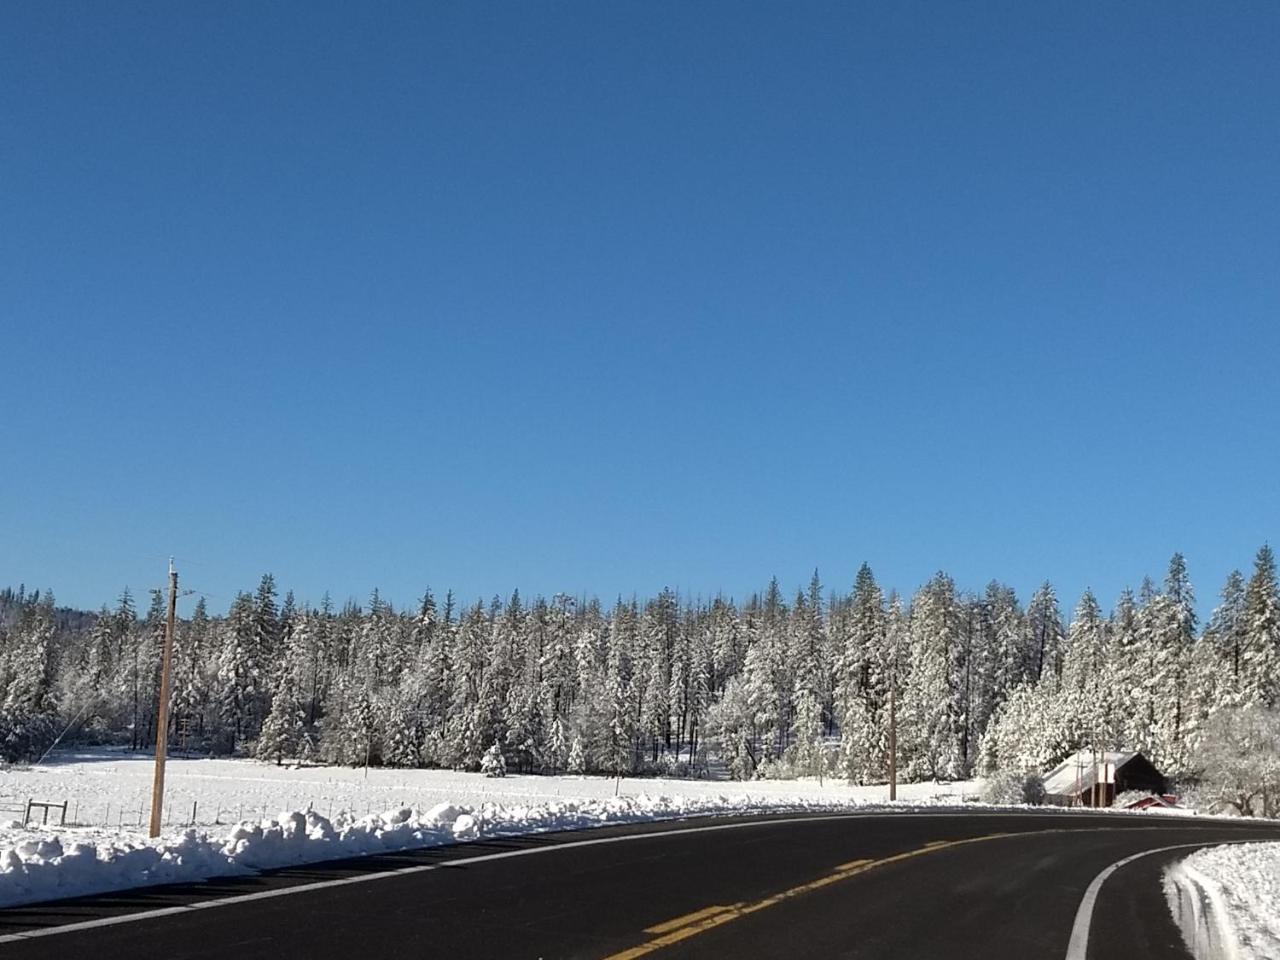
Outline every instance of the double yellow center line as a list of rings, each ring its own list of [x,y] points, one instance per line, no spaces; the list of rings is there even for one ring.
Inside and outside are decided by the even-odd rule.
[[[740,918],[821,888],[843,881],[878,867],[956,846],[1013,836],[1009,833],[996,833],[978,837],[949,841],[933,841],[919,848],[877,860],[867,859],[855,860],[836,866],[831,873],[756,901],[711,906],[644,929],[652,938],[641,944],[607,956],[602,960],[633,960]]]

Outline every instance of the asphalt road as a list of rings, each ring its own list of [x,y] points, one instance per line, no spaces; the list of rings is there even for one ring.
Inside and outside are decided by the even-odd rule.
[[[1280,838],[1280,829],[1222,821],[1080,815],[971,813],[820,816],[695,820],[470,844],[286,870],[248,879],[150,890],[0,911],[0,958],[135,960],[142,958],[356,958],[657,958],[1064,958],[1081,898],[1100,871],[1133,853],[1174,845]],[[1169,915],[1158,880],[1164,864],[1191,852],[1189,847],[1143,858],[1118,870],[1100,889],[1088,942],[1088,960],[1186,957]]]

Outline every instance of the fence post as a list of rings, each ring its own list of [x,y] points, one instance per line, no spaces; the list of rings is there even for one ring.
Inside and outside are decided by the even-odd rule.
[[[26,804],[26,807],[24,813],[24,817],[23,826],[25,827],[29,820],[32,800],[29,798]]]

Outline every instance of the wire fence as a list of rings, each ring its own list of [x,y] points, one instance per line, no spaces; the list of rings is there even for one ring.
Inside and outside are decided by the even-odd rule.
[[[284,811],[312,811],[332,821],[340,812],[355,817],[409,807],[424,811],[443,802],[475,806],[529,806],[566,801],[585,801],[642,795],[745,795],[752,800],[789,799],[799,796],[826,799],[880,799],[859,788],[828,782],[823,790],[814,791],[797,782],[784,780],[740,782],[670,778],[551,778],[517,777],[489,780],[469,776],[467,781],[427,786],[403,781],[378,783],[353,770],[351,777],[291,783],[279,779],[265,790],[248,782],[201,789],[200,782],[170,785],[160,823],[166,832],[192,827],[207,829],[276,818]],[[108,793],[72,792],[68,795],[37,797],[37,803],[66,804],[64,823],[58,815],[41,825],[39,816],[27,825],[33,828],[60,826],[146,833],[150,823],[150,786],[121,790],[119,785]],[[914,784],[918,799],[963,801],[971,798],[972,784]],[[32,797],[0,797],[0,821],[26,821]]]
[[[526,805],[569,799],[590,799],[558,785],[549,791],[516,791],[482,787],[461,792],[447,787],[417,789],[401,794],[372,793],[367,796],[266,796],[254,799],[228,799],[207,794],[170,798],[162,812],[161,824],[164,830],[232,825],[246,820],[254,822],[275,818],[285,811],[314,812],[330,820],[342,813],[356,817],[407,807],[425,810],[443,801],[483,805],[494,803]],[[94,800],[75,798],[58,799],[56,806],[66,803],[65,822],[56,825],[72,828],[95,828],[146,831],[150,822],[150,792],[141,790],[135,797]],[[27,800],[11,801],[0,796],[0,817],[11,811],[14,820],[22,820]],[[40,827],[40,822],[30,822],[27,826]]]

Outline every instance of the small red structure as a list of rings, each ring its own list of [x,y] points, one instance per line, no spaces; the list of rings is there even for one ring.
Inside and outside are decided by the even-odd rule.
[[[1178,803],[1178,796],[1171,794],[1163,794],[1161,795],[1153,795],[1140,798],[1126,805],[1125,809],[1136,810],[1143,810],[1155,807],[1163,808],[1182,809]]]

